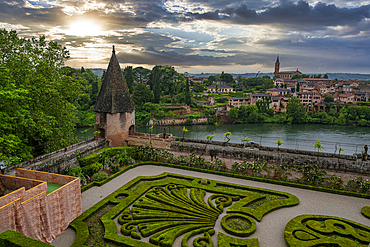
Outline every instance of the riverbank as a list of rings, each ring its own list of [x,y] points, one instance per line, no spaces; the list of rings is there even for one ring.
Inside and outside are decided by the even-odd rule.
[[[369,146],[370,134],[369,129],[364,127],[332,125],[308,124],[293,125],[281,124],[225,124],[223,125],[200,125],[184,126],[188,131],[184,133],[183,126],[153,126],[151,134],[159,134],[164,132],[164,128],[166,128],[166,132],[178,137],[182,137],[195,139],[206,140],[206,136],[215,134],[212,140],[223,142],[227,141],[224,133],[229,132],[232,134],[229,138],[231,143],[243,143],[238,139],[242,139],[248,136],[251,141],[267,147],[277,147],[276,141],[281,137],[281,142],[286,143],[281,145],[281,148],[298,150],[315,151],[313,143],[320,139],[322,146],[326,149],[320,151],[330,153],[339,153],[339,148],[345,149],[340,153],[350,155],[359,154],[366,144]],[[149,127],[136,127],[136,132],[141,133],[150,133]]]

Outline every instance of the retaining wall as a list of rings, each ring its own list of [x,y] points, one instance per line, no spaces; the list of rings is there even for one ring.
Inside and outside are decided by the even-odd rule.
[[[24,168],[26,169],[42,171],[54,173],[65,174],[68,167],[78,164],[78,156],[83,157],[92,153],[104,147],[105,145],[105,140],[95,141],[91,139],[70,146],[53,152],[39,157],[26,161],[11,167],[5,168],[2,172],[7,175],[15,176],[17,168]],[[70,151],[74,149],[74,151]]]
[[[334,154],[319,152],[314,152],[298,150],[284,149],[280,149],[268,147],[263,147],[257,144],[248,144],[246,148],[242,145],[233,143],[228,143],[204,140],[175,138],[175,140],[171,142],[171,150],[187,152],[203,153],[204,155],[208,155],[218,157],[233,158],[246,160],[263,161],[284,163],[303,164],[317,164],[319,168],[333,170],[370,174],[370,162],[357,159],[355,156]]]

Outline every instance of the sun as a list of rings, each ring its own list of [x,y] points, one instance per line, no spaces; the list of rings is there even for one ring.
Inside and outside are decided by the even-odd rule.
[[[69,28],[69,29],[66,30],[66,34],[69,35],[79,36],[83,37],[88,36],[95,36],[100,35],[101,27],[93,21],[89,20],[80,20],[70,23]]]

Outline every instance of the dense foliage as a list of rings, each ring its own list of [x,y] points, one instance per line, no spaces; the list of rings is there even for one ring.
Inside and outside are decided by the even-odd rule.
[[[258,91],[265,91],[270,88],[273,88],[274,86],[273,80],[268,77],[268,76],[249,78],[247,79],[240,76],[237,77],[237,82],[235,86],[235,90],[238,91],[248,92],[255,93]]]
[[[22,160],[31,158],[35,155],[51,151],[73,142],[72,131],[78,122],[77,106],[72,103],[82,95],[85,88],[85,80],[73,75],[63,75],[62,67],[64,62],[69,56],[68,51],[56,42],[46,42],[45,37],[27,39],[19,37],[17,32],[1,29],[0,34],[0,113],[0,153],[2,153],[2,159],[18,158]]]

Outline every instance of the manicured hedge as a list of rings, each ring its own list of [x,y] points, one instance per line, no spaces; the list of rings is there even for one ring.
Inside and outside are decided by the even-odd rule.
[[[370,219],[370,206],[367,206],[363,207],[361,211],[362,215],[366,216],[365,217]]]
[[[344,247],[359,246],[368,246],[370,243],[370,227],[361,224],[353,221],[338,217],[321,215],[300,215],[289,221],[284,230],[284,238],[287,246],[290,247],[329,246],[340,246]]]
[[[172,246],[172,241],[185,233],[184,239],[188,239],[193,236],[204,233],[204,237],[197,237],[194,246],[198,246],[202,242],[212,242],[210,235],[214,235],[213,227],[218,217],[223,211],[224,207],[231,205],[232,201],[238,201],[229,208],[227,212],[251,216],[258,220],[268,213],[281,207],[287,207],[297,205],[299,201],[295,196],[289,193],[210,180],[206,185],[200,183],[200,178],[168,173],[164,173],[158,176],[146,177],[137,177],[86,211],[70,224],[77,231],[76,242],[71,246],[82,246],[89,237],[89,229],[85,223],[94,213],[108,205],[115,205],[109,212],[103,215],[100,219],[105,229],[104,239],[125,246],[148,246],[137,239],[150,236],[150,242],[157,245],[166,246]],[[219,241],[226,243],[238,244],[252,246],[258,246],[258,239],[241,240],[232,237],[219,235]],[[248,206],[256,200],[263,199],[268,195],[275,195],[279,199],[269,200],[252,208]],[[140,236],[132,225],[147,224]],[[112,219],[118,217],[118,223],[122,225],[121,231],[126,237],[118,235],[116,223]],[[206,204],[205,195],[206,191],[214,194],[208,198],[208,204]],[[118,195],[128,195],[123,201],[117,199]],[[133,203],[132,216],[127,209]],[[190,194],[188,195],[184,188],[190,188]],[[254,233],[255,227],[250,228],[250,234]],[[186,246],[186,240],[182,240],[182,246]],[[157,164],[155,163],[147,162],[140,164]],[[231,210],[236,204],[240,205]],[[166,222],[172,223],[169,227]],[[247,218],[254,222],[253,218]]]
[[[245,175],[228,172],[224,172],[193,167],[179,165],[160,162],[154,162],[151,161],[147,162],[143,162],[134,164],[129,166],[105,180],[99,183],[92,183],[85,186],[81,189],[82,192],[94,186],[100,186],[111,180],[116,177],[133,168],[143,165],[155,165],[169,167],[194,171],[225,176],[262,182],[275,184],[292,187],[311,190],[343,195],[356,197],[370,199],[370,194],[365,194],[349,191],[332,189],[324,187],[319,187],[291,182],[270,179]]]
[[[0,247],[45,247],[50,246],[52,245],[27,237],[16,231],[10,230],[9,230],[0,234]]]

